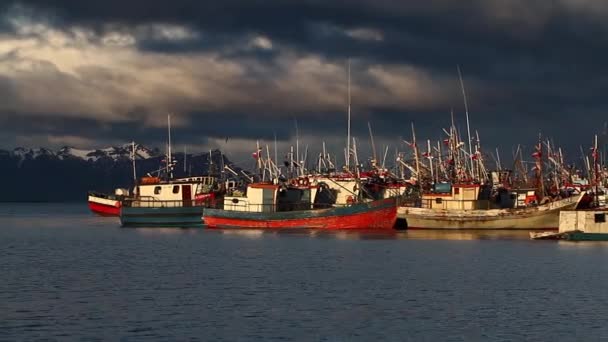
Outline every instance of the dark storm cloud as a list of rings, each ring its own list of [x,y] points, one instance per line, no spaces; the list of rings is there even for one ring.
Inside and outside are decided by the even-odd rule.
[[[222,1],[116,1],[24,0],[4,5],[7,12],[18,7],[68,33],[74,27],[91,29],[101,43],[105,33],[116,31],[136,35],[135,46],[142,54],[158,52],[179,57],[168,61],[178,61],[198,53],[211,54],[212,67],[200,66],[218,74],[230,69],[229,77],[219,76],[215,80],[196,72],[197,61],[189,61],[197,92],[179,91],[157,85],[150,87],[151,71],[167,62],[158,57],[132,66],[134,73],[126,76],[115,73],[110,66],[81,68],[68,75],[49,65],[34,75],[22,71],[0,83],[0,92],[11,99],[19,98],[17,89],[28,89],[42,105],[17,104],[41,117],[56,117],[60,111],[56,99],[62,99],[74,109],[72,115],[64,115],[66,126],[51,133],[59,135],[73,132],[92,133],[97,125],[113,127],[107,134],[115,138],[125,138],[146,116],[137,114],[155,109],[159,112],[175,109],[187,111],[184,139],[231,136],[244,138],[269,137],[278,132],[279,140],[293,136],[291,117],[309,118],[300,120],[301,131],[320,136],[344,132],[343,89],[327,81],[344,84],[344,75],[324,64],[343,65],[347,57],[355,57],[357,64],[353,78],[361,89],[353,94],[353,115],[358,119],[354,132],[361,137],[367,134],[366,122],[370,120],[379,134],[387,137],[409,136],[409,122],[415,121],[422,134],[435,139],[449,122],[450,107],[455,109],[459,122],[463,122],[463,106],[457,81],[456,64],[462,65],[472,121],[489,143],[512,142],[523,136],[533,138],[540,130],[567,140],[581,139],[603,121],[607,107],[603,96],[608,84],[608,26],[605,22],[608,12],[602,2],[562,0],[552,1],[389,1],[385,0],[325,1],[234,0]],[[293,71],[294,64],[307,57],[321,61],[319,75],[308,77],[315,64],[300,75]],[[178,26],[187,30],[177,40],[148,26],[157,24]],[[51,92],[51,96],[39,97],[44,89],[52,89],[54,84],[63,84],[69,91],[67,97]],[[581,118],[576,132],[564,118]],[[74,101],[74,94],[81,98],[94,93],[94,102]],[[399,73],[417,81],[408,83],[391,77]],[[122,122],[100,120],[98,114],[121,118]],[[146,80],[145,91],[136,92],[139,77]],[[186,84],[189,80],[181,74],[174,85]],[[171,79],[172,73],[163,73],[157,79]],[[287,91],[287,84],[303,87]],[[85,123],[76,119],[79,115],[87,116]],[[30,130],[24,123],[15,130]],[[332,98],[322,98],[330,93],[340,93]],[[258,38],[259,48],[249,46]],[[140,93],[153,94],[150,101]],[[160,142],[163,135],[151,134]],[[44,116],[45,107],[53,115]],[[150,76],[142,77],[144,69]],[[315,91],[321,83],[325,88]]]

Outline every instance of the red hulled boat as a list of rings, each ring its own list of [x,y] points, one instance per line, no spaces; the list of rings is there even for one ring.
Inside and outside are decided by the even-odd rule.
[[[99,215],[104,216],[120,216],[121,200],[124,199],[125,195],[110,195],[92,191],[88,193],[88,205],[91,211]]]
[[[305,185],[287,187],[275,184],[262,183],[249,184],[244,194],[236,194],[224,197],[224,209],[205,209],[203,213],[203,222],[210,228],[232,229],[237,228],[272,229],[292,229],[296,228],[313,229],[392,229],[397,219],[397,202],[395,198],[382,199],[368,202],[356,202],[345,205],[337,205],[326,200],[332,198],[332,190],[326,187]]]

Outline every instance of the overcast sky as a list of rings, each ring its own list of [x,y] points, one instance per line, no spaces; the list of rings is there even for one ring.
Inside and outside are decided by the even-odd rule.
[[[608,2],[597,0],[484,0],[462,1],[438,0],[416,1],[369,0],[229,0],[217,1],[183,0],[162,1],[144,0],[117,1],[38,0],[34,1],[2,1],[0,12],[0,148],[70,146],[92,148],[134,141],[163,148],[166,137],[166,115],[172,113],[174,144],[200,151],[216,147],[237,155],[254,150],[256,139],[272,145],[275,134],[282,149],[295,143],[296,121],[302,146],[318,152],[322,140],[338,152],[345,146],[347,121],[347,60],[351,58],[352,130],[364,152],[369,149],[368,121],[372,126],[377,146],[406,149],[399,141],[410,138],[413,121],[419,138],[438,140],[449,125],[452,108],[459,127],[465,132],[465,113],[456,65],[460,65],[467,95],[472,130],[478,130],[483,146],[492,151],[497,145],[508,154],[517,143],[531,146],[540,133],[572,151],[591,144],[593,133],[603,133],[608,116],[605,93],[608,89]]]

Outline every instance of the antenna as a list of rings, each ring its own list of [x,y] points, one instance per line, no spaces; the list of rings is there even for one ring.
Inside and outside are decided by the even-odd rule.
[[[469,115],[467,99],[461,72],[460,67],[461,66],[457,65],[457,69],[463,97],[464,102],[466,119],[468,136],[468,141],[469,157],[470,161],[471,173],[474,173],[474,165],[473,160],[471,157],[472,156],[471,137],[470,128]],[[472,175],[474,179],[474,174]]]

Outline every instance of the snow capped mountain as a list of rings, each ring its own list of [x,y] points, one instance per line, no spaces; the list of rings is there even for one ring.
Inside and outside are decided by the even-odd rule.
[[[24,159],[28,158],[30,159],[34,159],[39,157],[40,156],[52,156],[56,154],[52,151],[52,150],[44,148],[28,149],[19,147],[19,148],[14,149],[13,154],[13,155],[22,157]]]
[[[132,144],[124,144],[126,145],[87,150],[66,146],[55,152],[49,149],[41,148],[32,149],[20,148],[16,148],[12,151],[12,155],[20,157],[22,159],[36,159],[41,156],[55,157],[61,160],[77,158],[78,159],[96,161],[103,158],[108,158],[113,160],[126,159],[131,159],[132,155]],[[153,158],[160,155],[160,151],[151,149],[139,144],[135,144],[135,156],[136,160]]]

